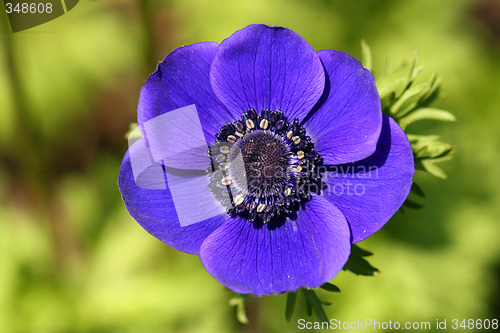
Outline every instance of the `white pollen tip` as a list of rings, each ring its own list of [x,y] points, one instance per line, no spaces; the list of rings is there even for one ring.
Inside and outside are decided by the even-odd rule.
[[[291,195],[291,191],[292,192],[290,188],[288,188],[284,191],[284,195],[287,196]]]
[[[297,173],[302,171],[302,165],[301,167],[300,165],[296,167],[295,170]]]
[[[253,121],[254,120],[248,119],[247,119],[245,123],[247,127],[247,128],[252,129],[256,126],[255,125]]]
[[[299,151],[297,152],[297,156],[299,159],[303,159],[305,156],[304,152],[303,151]]]
[[[240,137],[242,138],[244,135],[245,134],[238,131],[236,131],[235,134]]]
[[[231,180],[229,177],[226,177],[222,178],[221,182],[222,184],[228,186],[226,185],[230,185],[232,181]]]
[[[228,146],[221,146],[220,148],[220,152],[224,154],[228,154],[230,150]]]
[[[259,125],[261,127],[259,128],[266,129],[267,129],[269,125],[269,121],[266,119],[262,119]]]
[[[293,135],[293,132],[291,131],[289,131],[286,136],[287,136],[288,139],[291,139]]]
[[[258,205],[257,208],[257,212],[261,213],[262,212],[263,212],[266,207],[266,205],[262,203]]]
[[[241,195],[237,195],[234,199],[234,204],[237,205],[241,205],[239,204],[243,203],[244,199]]]
[[[293,138],[292,136],[292,140],[295,144],[299,144],[301,140],[299,136],[294,136]]]
[[[233,143],[237,141],[237,139],[234,135],[230,135],[227,137],[227,141]]]

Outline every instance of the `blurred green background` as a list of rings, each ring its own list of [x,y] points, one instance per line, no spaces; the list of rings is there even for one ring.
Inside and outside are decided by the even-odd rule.
[[[444,77],[443,96],[435,106],[453,111],[459,120],[454,123],[419,125],[421,133],[438,133],[458,147],[454,160],[443,166],[449,177],[444,181],[418,172],[416,178],[426,193],[425,208],[398,213],[379,233],[359,245],[376,253],[369,261],[382,272],[374,277],[361,277],[343,271],[332,281],[342,289],[342,294],[319,294],[334,304],[326,308],[330,317],[346,322],[369,318],[379,321],[431,321],[442,320],[500,318],[500,96],[500,0],[420,0],[402,1],[252,0],[230,1],[217,0],[163,1],[111,0],[107,1],[81,1],[71,12],[41,26],[12,35],[4,13],[0,14],[0,260],[0,332],[296,332],[298,318],[307,318],[301,306],[289,324],[283,319],[285,297],[248,298],[249,325],[239,325],[228,302],[232,295],[204,270],[198,257],[177,252],[149,235],[127,213],[118,190],[117,177],[121,159],[128,146],[124,135],[135,118],[140,87],[167,53],[182,45],[208,40],[219,42],[236,30],[252,23],[287,26],[302,35],[316,49],[339,49],[360,58],[360,39],[365,39],[371,47],[376,70],[382,67],[387,56],[394,65],[418,51],[426,78],[436,71]]]

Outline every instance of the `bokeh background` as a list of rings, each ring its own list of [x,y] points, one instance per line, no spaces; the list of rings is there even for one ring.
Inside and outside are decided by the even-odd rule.
[[[500,318],[500,66],[500,0],[329,1],[325,0],[193,0],[143,1],[134,0],[82,1],[71,12],[39,27],[12,34],[3,11],[0,15],[0,176],[0,332],[296,332],[298,318],[308,318],[302,305],[288,324],[284,319],[285,296],[248,299],[249,325],[240,325],[227,301],[234,295],[220,285],[203,269],[198,257],[175,251],[146,233],[127,213],[118,190],[117,177],[121,159],[128,146],[124,135],[135,118],[140,87],[167,53],[182,45],[209,40],[218,42],[249,23],[287,26],[302,35],[316,49],[338,49],[361,58],[360,39],[365,39],[372,48],[375,71],[387,60],[395,65],[418,50],[424,78],[436,71],[444,78],[442,97],[435,106],[453,111],[458,120],[454,123],[422,123],[417,129],[422,133],[438,133],[457,147],[455,159],[443,166],[449,177],[445,181],[418,172],[416,178],[426,193],[425,208],[398,213],[379,233],[359,245],[375,253],[370,261],[382,274],[369,278],[342,271],[333,281],[343,290],[340,294],[319,293],[323,299],[334,303],[326,309],[330,318],[346,321],[369,318],[379,321],[431,321],[442,320]]]

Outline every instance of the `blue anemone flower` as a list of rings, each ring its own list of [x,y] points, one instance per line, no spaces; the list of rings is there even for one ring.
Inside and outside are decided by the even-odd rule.
[[[382,114],[379,96],[371,73],[349,54],[333,50],[315,51],[300,35],[286,28],[251,24],[220,43],[204,42],[181,47],[168,54],[142,88],[138,108],[138,124],[143,138],[132,144],[125,155],[119,174],[119,187],[128,211],[140,225],[156,238],[181,251],[199,255],[206,270],[219,282],[238,293],[260,295],[295,291],[301,287],[317,287],[334,277],[343,268],[350,254],[351,244],[365,239],[380,229],[400,207],[410,191],[414,169],[412,150],[404,132],[394,120]]]

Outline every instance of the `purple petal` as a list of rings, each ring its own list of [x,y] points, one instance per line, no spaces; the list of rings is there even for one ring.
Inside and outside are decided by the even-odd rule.
[[[232,220],[220,227],[203,242],[200,252],[200,258],[207,271],[221,283],[238,293],[260,295],[290,291],[294,291],[301,287],[316,287],[331,279],[342,269],[348,258],[350,251],[350,232],[344,216],[337,208],[321,197],[314,196],[297,213],[297,217],[293,219],[288,218],[280,225],[269,225],[257,226],[241,218]]]
[[[196,170],[206,170],[209,166],[211,162],[207,152],[207,144],[196,106],[193,104],[188,106],[171,111],[158,116],[141,124],[140,128],[143,135],[152,158],[156,162],[172,168]]]
[[[176,170],[172,173],[163,172],[160,180],[157,172],[149,172],[150,167],[139,170],[134,170],[132,165],[130,156],[143,154],[139,150],[146,150],[146,146],[139,141],[131,146],[125,155],[119,173],[119,185],[122,196],[129,212],[140,225],[156,238],[183,252],[198,254],[202,241],[229,218],[221,205],[216,202],[212,194],[206,189],[206,185],[208,177],[202,173],[190,171],[190,172]],[[137,184],[148,184],[147,188],[141,187]],[[146,177],[136,173],[145,171]],[[158,166],[152,165],[152,169]]]
[[[265,108],[282,110],[290,121],[297,117],[303,119],[318,100],[323,92],[325,81],[324,71],[318,56],[312,48],[301,36],[290,30],[280,27],[271,27],[263,25],[251,25],[236,32],[221,43],[212,65],[211,74],[211,81],[214,91],[220,100],[232,111],[241,113],[250,108],[254,108],[259,111]]]
[[[135,128],[130,134],[128,139],[129,147],[128,153],[133,174],[133,178],[138,187],[149,189],[166,189],[166,184],[164,178],[164,171],[161,163],[155,162],[149,150],[146,145],[144,138],[135,139],[139,132],[139,128]]]
[[[326,50],[317,52],[324,66],[327,78],[325,93],[318,104],[305,122],[305,128],[313,140],[316,149],[323,159],[325,165],[333,165],[358,161],[371,155],[375,150],[379,136],[382,122],[382,116],[380,100],[373,77],[369,71],[363,68],[360,62],[348,54],[337,51]]]
[[[414,161],[411,146],[404,132],[394,120],[384,115],[382,129],[375,153],[364,160],[354,163],[327,167],[330,171],[325,174],[323,180],[327,186],[323,193],[324,197],[336,206],[346,217],[351,229],[354,243],[365,239],[380,229],[402,205],[409,193],[414,173]]]
[[[212,90],[209,78],[210,67],[218,47],[217,43],[205,42],[181,47],[169,54],[148,79],[141,91],[138,108],[138,121],[142,134],[148,142],[168,142],[162,146],[164,150],[175,146],[184,141],[191,140],[188,146],[198,146],[190,154],[180,155],[175,159],[165,159],[166,166],[177,168],[203,169],[207,167],[207,155],[200,152],[206,152],[207,143],[215,141],[214,136],[225,122],[231,121],[240,115],[229,112],[215,96]],[[168,119],[171,125],[168,129],[164,130],[158,125],[164,124],[166,119],[160,120],[154,120],[158,117],[168,112],[194,104],[197,112],[194,116],[190,114],[176,117],[177,122],[172,122]],[[172,134],[166,138],[161,137],[167,132]],[[202,150],[199,146],[200,141],[205,143]],[[201,127],[203,135],[199,135],[199,127]],[[152,128],[146,129],[147,123]]]

